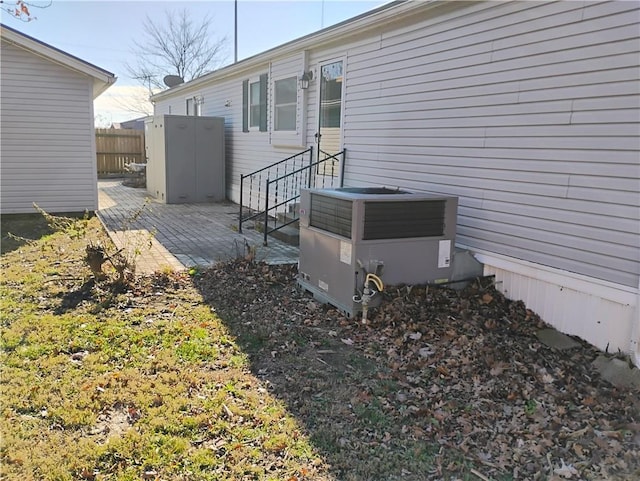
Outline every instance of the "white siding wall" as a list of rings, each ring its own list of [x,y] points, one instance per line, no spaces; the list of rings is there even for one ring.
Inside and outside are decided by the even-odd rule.
[[[73,212],[92,211],[97,209],[97,181],[93,110],[92,79],[73,72],[63,67],[2,41],[0,55],[1,92],[0,99],[1,130],[0,139],[1,173],[1,213],[35,213],[33,203],[50,212]]]
[[[237,202],[239,176],[295,153],[294,145],[313,145],[317,127],[319,64],[343,59],[345,72],[343,144],[347,151],[344,185],[383,185],[459,196],[458,242],[465,246],[506,255],[636,288],[640,277],[639,223],[640,219],[640,87],[638,71],[640,9],[637,2],[449,2],[397,23],[390,22],[373,32],[353,32],[349,38],[336,38],[334,43],[282,58],[275,57],[253,70],[196,91],[188,91],[158,103],[156,113],[183,113],[187,96],[204,96],[203,115],[225,116],[227,131],[228,196]],[[301,73],[306,62],[316,75],[307,92],[300,92],[298,128],[295,138],[272,134],[272,80]],[[269,132],[242,132],[242,79],[269,72]]]
[[[344,140],[347,151],[345,185],[382,185],[459,195],[458,242],[469,247],[494,252],[637,288],[640,269],[640,165],[638,55],[638,2],[525,2],[478,3],[401,28],[389,28],[347,51]],[[318,52],[312,58],[331,55]]]
[[[640,221],[640,86],[638,75],[640,9],[637,2],[450,2],[372,31],[336,39],[334,43],[272,59],[246,73],[157,103],[156,113],[183,113],[187,96],[204,96],[203,115],[218,115],[226,118],[227,136],[228,196],[237,202],[239,176],[295,153],[294,146],[314,145],[317,128],[319,64],[343,59],[345,72],[343,144],[347,151],[344,185],[381,185],[459,195],[458,241],[462,245],[530,261],[636,288],[639,282],[640,257],[638,225]],[[316,75],[308,90],[300,93],[298,128],[295,136],[271,134],[273,80],[301,73],[306,62]],[[242,80],[269,72],[269,132],[242,132]]]

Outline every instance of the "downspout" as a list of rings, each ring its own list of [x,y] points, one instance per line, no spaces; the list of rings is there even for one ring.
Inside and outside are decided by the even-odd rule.
[[[631,332],[630,347],[630,357],[632,361],[636,367],[640,368],[640,281],[639,279],[637,297],[635,309],[635,315],[633,321]]]
[[[310,87],[306,89],[297,89],[300,93],[301,112],[300,119],[300,145],[304,147],[308,146],[307,131],[308,101],[309,97],[307,93]],[[302,72],[306,72],[309,68],[309,50],[304,50],[302,54]]]

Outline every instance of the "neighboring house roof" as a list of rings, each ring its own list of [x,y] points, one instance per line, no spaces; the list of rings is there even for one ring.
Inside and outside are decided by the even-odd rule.
[[[144,130],[144,123],[147,116],[142,117],[130,120],[112,124],[112,127],[116,126],[115,128],[127,129],[138,130]]]
[[[27,35],[3,24],[0,24],[0,32],[2,40],[7,42],[17,47],[28,51],[36,55],[75,71],[93,78],[93,99],[97,97],[115,82],[116,78],[114,74],[101,68]]]
[[[442,0],[426,0],[422,1],[402,0],[397,0],[342,22],[291,41],[215,71],[211,72],[200,77],[153,95],[149,100],[156,101],[183,91],[189,90],[209,81],[218,80],[228,76],[236,74],[270,60],[271,58],[297,52],[326,43],[336,42],[337,37],[343,38],[350,35],[362,33],[376,28],[388,21],[412,16],[418,10],[423,11],[442,3]]]

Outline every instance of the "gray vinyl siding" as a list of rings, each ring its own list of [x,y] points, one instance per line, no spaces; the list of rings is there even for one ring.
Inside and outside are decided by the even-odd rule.
[[[366,30],[355,30],[300,52],[300,60],[289,63],[291,71],[304,59],[317,76],[300,100],[306,113],[299,131],[308,146],[314,145],[317,128],[319,66],[326,61],[344,60],[343,147],[347,148],[344,185],[380,185],[459,196],[458,244],[636,288],[640,278],[640,154],[639,3],[622,1],[604,2],[504,2],[424,2],[424,7]],[[291,154],[274,148],[267,133],[241,133],[241,83],[249,74],[232,79],[212,80],[205,91],[204,115],[223,115],[227,120],[227,161],[232,200],[237,200],[238,176]],[[272,74],[291,60],[279,58],[276,48],[265,66],[252,72],[251,76],[272,69]],[[231,108],[208,109],[208,97],[232,99]],[[165,109],[167,99],[158,106]]]
[[[640,268],[640,95],[638,79],[639,15],[637,2],[477,3],[400,29],[384,30],[368,43],[347,51],[344,139],[348,154],[345,185],[384,185],[460,196],[457,243],[637,288]]]
[[[1,131],[0,135],[1,177],[1,210],[3,214],[14,213],[35,213],[33,203],[50,212],[74,212],[93,211],[97,209],[96,162],[94,142],[93,111],[93,79],[73,71],[2,41],[0,54],[1,92],[0,99]]]

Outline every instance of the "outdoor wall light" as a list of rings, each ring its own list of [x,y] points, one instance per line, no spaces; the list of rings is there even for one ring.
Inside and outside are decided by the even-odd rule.
[[[231,105],[231,100],[226,100],[224,104],[225,107],[230,107]]]
[[[299,80],[299,85],[302,90],[307,89],[309,86],[310,81],[313,79],[313,72],[314,71],[310,70],[308,71],[304,71],[298,80]]]

